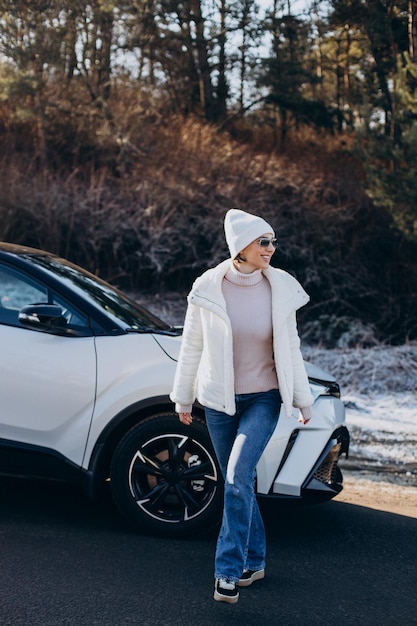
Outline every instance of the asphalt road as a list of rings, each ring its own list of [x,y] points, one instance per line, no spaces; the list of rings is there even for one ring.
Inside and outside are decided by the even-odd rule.
[[[231,606],[212,600],[212,571],[215,536],[181,541],[132,533],[108,503],[92,504],[75,488],[56,485],[23,482],[0,478],[0,547],[1,551],[0,626],[183,626],[308,626],[312,625],[399,626],[417,625],[417,520],[335,501],[327,504],[293,509],[264,508],[269,550],[266,578],[241,591],[239,603]]]

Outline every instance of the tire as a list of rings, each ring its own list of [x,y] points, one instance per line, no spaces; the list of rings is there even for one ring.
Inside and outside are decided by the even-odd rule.
[[[223,499],[223,487],[217,463],[206,426],[196,417],[190,426],[183,425],[176,414],[164,414],[150,417],[132,428],[120,441],[113,455],[110,471],[110,482],[113,499],[124,517],[138,530],[145,530],[162,535],[179,537],[209,531],[220,522]]]

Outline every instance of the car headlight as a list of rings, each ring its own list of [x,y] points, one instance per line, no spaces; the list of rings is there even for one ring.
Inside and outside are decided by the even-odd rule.
[[[315,379],[310,378],[309,380],[311,393],[315,399],[320,396],[332,396],[337,398],[341,398],[340,385],[334,381],[323,381]]]

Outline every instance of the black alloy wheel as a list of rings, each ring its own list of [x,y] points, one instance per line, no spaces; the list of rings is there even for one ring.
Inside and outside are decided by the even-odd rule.
[[[164,414],[151,417],[133,427],[120,441],[113,456],[110,473],[110,481],[113,498],[121,512],[134,527],[169,536],[181,536],[209,531],[220,521],[223,498],[222,482],[206,425],[199,419],[195,418],[190,426],[182,425],[176,414]]]

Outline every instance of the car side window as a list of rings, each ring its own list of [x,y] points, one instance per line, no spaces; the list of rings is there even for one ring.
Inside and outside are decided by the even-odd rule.
[[[36,284],[26,277],[23,278],[19,273],[0,266],[0,323],[19,326],[18,317],[19,310],[24,306],[28,304],[47,301],[47,288],[41,285]]]
[[[0,266],[0,324],[4,324],[16,326],[21,328],[22,326],[18,319],[18,315],[21,308],[26,305],[38,303],[50,303],[59,305],[61,307],[69,328],[85,328],[89,326],[87,317],[83,315],[57,294],[49,293],[47,287],[16,270],[4,266]]]

